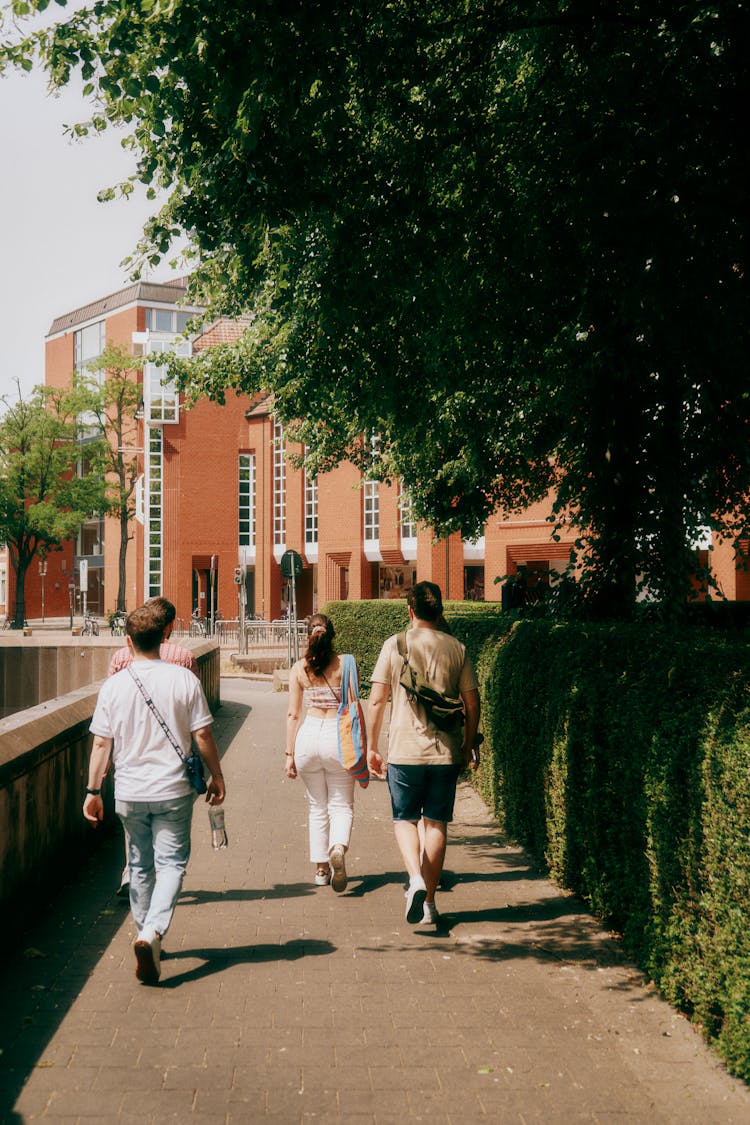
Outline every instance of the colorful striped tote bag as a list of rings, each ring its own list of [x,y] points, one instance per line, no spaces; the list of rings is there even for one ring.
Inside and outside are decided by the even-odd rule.
[[[357,781],[362,788],[367,788],[369,781],[369,771],[367,763],[367,750],[365,718],[360,700],[356,662],[352,655],[347,654],[342,656],[342,673],[341,702],[338,709],[338,751],[340,760],[343,766]]]

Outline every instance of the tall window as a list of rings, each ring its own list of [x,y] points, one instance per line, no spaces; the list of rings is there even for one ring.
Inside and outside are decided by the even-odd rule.
[[[74,361],[76,369],[80,371],[102,354],[105,348],[105,321],[102,320],[78,330],[74,334]]]
[[[245,453],[239,455],[239,504],[238,511],[239,533],[239,546],[255,547],[256,539],[255,514],[256,492],[255,459],[254,454]]]
[[[310,478],[305,472],[305,545],[317,545],[318,541],[318,485],[317,478]]]
[[[400,513],[400,531],[402,539],[411,539],[416,538],[417,531],[413,511],[413,504],[411,496],[401,483],[400,489],[399,505]]]
[[[179,394],[173,381],[168,379],[165,367],[152,362],[146,362],[143,379],[145,421],[152,424],[175,423],[179,422]],[[150,354],[160,354],[173,352],[181,356],[189,356],[191,350],[189,342],[176,343],[172,341],[150,340],[148,345]]]
[[[145,569],[144,582],[147,597],[161,596],[162,582],[162,469],[163,465],[162,446],[162,432],[159,427],[147,429],[148,439],[148,455],[145,485],[146,518],[145,523],[146,532]]]
[[[379,486],[377,481],[365,480],[364,485],[364,536],[365,542],[379,541]]]
[[[274,547],[281,548],[285,547],[286,541],[286,479],[284,433],[282,424],[274,418],[273,433],[273,537]]]

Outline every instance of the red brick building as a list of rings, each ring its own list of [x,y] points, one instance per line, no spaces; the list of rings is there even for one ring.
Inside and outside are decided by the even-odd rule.
[[[205,401],[188,410],[172,386],[162,384],[162,369],[149,363],[133,376],[143,383],[137,447],[139,473],[137,513],[127,554],[127,609],[160,592],[175,602],[179,616],[186,621],[193,612],[238,616],[237,566],[244,575],[247,611],[267,620],[278,618],[286,608],[287,586],[279,565],[285,550],[297,551],[305,564],[297,585],[297,611],[300,618],[330,599],[398,598],[415,579],[439,582],[447,598],[499,601],[503,588],[494,580],[524,570],[530,582],[548,582],[549,571],[566,568],[572,533],[553,543],[549,503],[537,505],[518,516],[492,515],[480,540],[467,543],[457,533],[435,544],[432,531],[415,527],[399,486],[362,481],[359,471],[347,462],[315,481],[292,465],[283,429],[273,417],[271,397],[248,398],[229,393],[224,406]],[[190,344],[180,338],[190,314],[183,280],[170,283],[139,282],[54,320],[46,342],[46,380],[51,385],[66,385],[73,371],[96,359],[108,340],[140,355],[177,348],[187,352],[236,338],[243,325],[218,322]],[[73,598],[77,614],[82,609],[81,562],[89,574],[85,601],[100,615],[116,608],[119,527],[114,520],[94,518],[83,527],[76,542],[49,556],[44,578],[34,565],[27,580],[27,617],[41,617],[43,586],[46,617],[67,616]],[[728,547],[718,545],[711,562],[723,593],[729,598],[750,597],[750,580]],[[0,613],[13,605],[13,576],[7,560],[0,557]]]

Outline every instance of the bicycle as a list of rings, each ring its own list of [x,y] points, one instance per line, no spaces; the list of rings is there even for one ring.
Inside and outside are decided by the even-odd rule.
[[[99,636],[99,625],[97,619],[87,610],[84,615],[84,622],[81,631],[81,636]]]
[[[207,618],[199,615],[194,611],[190,621],[189,632],[189,636],[208,636],[208,625]]]
[[[113,614],[111,618],[110,629],[112,636],[121,636],[125,635],[125,628],[126,614],[119,612]]]

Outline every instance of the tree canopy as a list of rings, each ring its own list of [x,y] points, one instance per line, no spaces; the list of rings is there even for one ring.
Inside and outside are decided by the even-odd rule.
[[[4,410],[0,418],[0,539],[6,543],[16,576],[16,596],[13,627],[22,628],[25,616],[25,577],[35,556],[43,556],[77,533],[82,523],[104,504],[104,481],[98,458],[101,451],[96,441],[81,447],[79,418],[89,400],[80,392],[37,387],[25,399],[20,393],[16,402],[2,402]]]
[[[143,365],[143,360],[130,354],[121,346],[108,341],[103,353],[89,364],[83,372],[77,375],[76,385],[90,399],[87,414],[88,427],[99,439],[100,463],[105,479],[106,512],[118,522],[120,539],[118,555],[118,587],[115,609],[122,612],[126,610],[126,564],[128,543],[133,536],[130,530],[136,507],[136,486],[139,475],[138,460],[139,429],[136,416],[142,393],[142,384],[137,380],[136,373]]]
[[[253,324],[237,347],[209,349],[178,373],[193,392],[221,398],[226,388],[273,390],[276,410],[306,445],[313,472],[351,456],[377,477],[402,476],[419,515],[440,530],[475,532],[498,505],[511,511],[555,488],[557,514],[579,527],[593,591],[630,602],[639,576],[668,601],[684,599],[692,534],[706,523],[738,538],[746,532],[749,453],[747,238],[748,149],[743,139],[750,49],[750,16],[743,0],[721,2],[553,0],[531,4],[513,0],[358,0],[357,4],[308,0],[138,0],[100,0],[45,30],[7,37],[1,57],[27,68],[37,54],[56,85],[80,67],[94,111],[76,133],[122,123],[138,160],[134,176],[169,198],[147,226],[139,260],[154,266],[182,230],[195,246],[192,296],[216,314],[252,313]],[[14,0],[16,16],[46,7],[46,0]],[[378,432],[377,446],[360,438]]]

